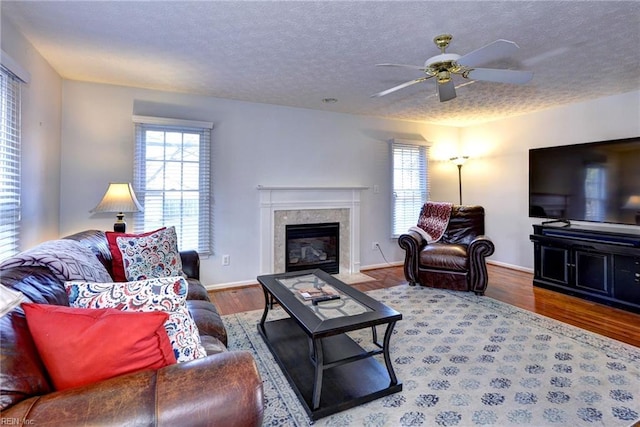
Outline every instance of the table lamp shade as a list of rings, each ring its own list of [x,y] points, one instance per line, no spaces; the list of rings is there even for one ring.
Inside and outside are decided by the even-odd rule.
[[[640,210],[640,195],[631,195],[626,201],[625,205],[622,207],[625,209],[633,209]]]
[[[113,212],[117,212],[117,220],[114,226],[114,231],[122,232],[126,232],[126,224],[124,221],[124,212],[135,212],[142,211],[142,208],[136,197],[131,184],[129,183],[110,183],[108,188],[99,204],[91,210],[92,213]]]
[[[635,221],[637,225],[640,225],[640,195],[632,195],[627,198],[625,205],[624,204],[623,209],[628,209],[637,211],[636,212],[635,217]]]

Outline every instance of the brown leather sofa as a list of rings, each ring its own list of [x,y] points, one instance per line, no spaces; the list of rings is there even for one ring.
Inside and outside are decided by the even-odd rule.
[[[85,386],[59,391],[54,390],[31,337],[22,309],[18,307],[0,319],[0,403],[1,417],[15,425],[61,426],[258,426],[262,423],[264,407],[262,382],[253,357],[247,352],[232,352],[226,350],[227,336],[221,317],[209,299],[205,288],[199,281],[199,257],[195,251],[183,251],[181,255],[184,271],[188,278],[189,288],[187,305],[197,325],[208,357],[165,367],[158,370],[146,370],[113,378]],[[22,266],[0,270],[0,280],[4,286],[23,292],[26,302],[46,304],[69,305],[64,285],[46,266]],[[66,237],[80,242],[90,248],[107,269],[111,273],[111,256],[104,233],[96,230],[88,230]]]
[[[480,206],[469,206],[453,205],[448,225],[441,239],[434,243],[428,243],[419,232],[409,231],[399,237],[398,243],[405,251],[404,272],[406,280],[412,285],[418,284],[429,287],[465,291],[472,291],[479,295],[484,295],[488,282],[488,275],[486,265],[486,257],[492,255],[495,248],[490,238],[484,235],[484,208]]]

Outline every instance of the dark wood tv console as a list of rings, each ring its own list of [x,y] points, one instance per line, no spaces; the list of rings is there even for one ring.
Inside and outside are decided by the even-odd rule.
[[[602,228],[583,226],[572,226],[544,225],[533,225],[534,233],[529,238],[534,244],[534,285],[554,290],[571,295],[640,313],[640,229]]]

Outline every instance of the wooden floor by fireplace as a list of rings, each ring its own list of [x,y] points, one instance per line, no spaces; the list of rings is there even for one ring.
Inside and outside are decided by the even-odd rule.
[[[489,264],[489,283],[485,296],[585,329],[635,346],[640,348],[640,315],[556,292],[532,286],[532,274],[516,270]],[[210,291],[210,296],[222,315],[245,311],[260,309],[264,307],[263,293],[256,280],[256,285]],[[407,285],[401,265],[392,267],[362,271],[377,280],[352,285],[362,291],[365,291],[400,285]]]

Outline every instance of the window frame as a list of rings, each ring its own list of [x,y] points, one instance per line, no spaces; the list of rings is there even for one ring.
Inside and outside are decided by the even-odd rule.
[[[141,233],[165,226],[176,226],[180,250],[196,250],[202,256],[212,255],[212,231],[211,134],[213,124],[209,122],[164,118],[144,116],[133,116],[135,127],[134,176],[133,184],[134,190],[144,210],[134,214],[134,233]],[[163,173],[171,168],[179,171],[179,187],[168,188],[165,174],[160,189],[148,189],[146,175],[148,164],[153,162],[159,165]],[[163,133],[163,158],[149,159],[146,151],[148,144],[146,139],[147,131]],[[147,197],[154,197],[161,199],[159,217],[151,223],[145,219],[144,209]],[[188,135],[199,135],[197,162],[185,155],[184,145],[188,145]],[[180,133],[180,144],[183,148],[173,153],[180,152],[180,159],[167,157],[166,147],[176,146],[166,140],[167,134],[174,137]],[[185,209],[194,207],[197,218],[197,226],[183,222]],[[197,184],[194,184],[193,176],[186,171],[197,163]],[[168,199],[174,201],[173,206],[179,206],[177,213],[171,214],[172,209],[165,203]],[[197,242],[196,247],[188,247],[187,241]],[[198,202],[189,204],[189,200]]]
[[[1,50],[0,81],[0,238],[0,261],[19,252],[21,243],[22,197],[22,162],[21,158],[22,150],[22,122],[21,118],[22,86],[30,82],[30,74],[8,55]]]
[[[607,170],[605,166],[601,164],[591,164],[586,166],[584,184],[585,212],[585,220],[589,221],[604,222],[606,215],[607,193],[606,189],[607,185]]]
[[[429,152],[431,143],[427,141],[422,142],[398,139],[392,139],[389,144],[390,156],[391,190],[391,238],[397,238],[411,227],[417,224],[420,210],[430,196],[429,161]],[[407,181],[417,182],[420,187],[411,189],[403,189],[411,193],[400,205],[398,201],[398,192],[402,183],[398,181],[397,169],[405,171],[403,179],[406,185]],[[397,167],[397,158],[402,152],[419,156],[417,165],[408,165],[404,167]]]

